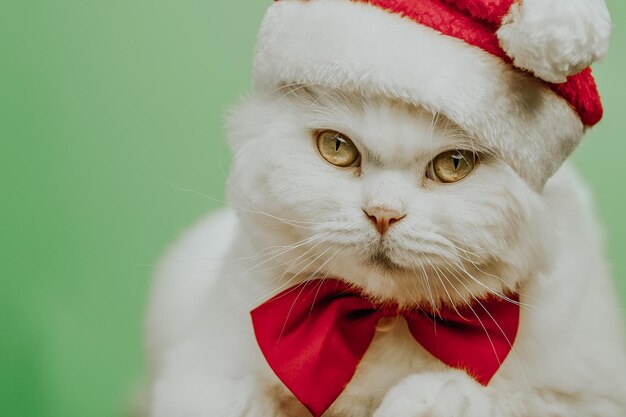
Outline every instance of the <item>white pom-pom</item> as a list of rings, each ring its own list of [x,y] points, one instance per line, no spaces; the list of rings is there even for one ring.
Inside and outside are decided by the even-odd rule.
[[[523,0],[513,5],[512,9],[504,19],[503,24],[497,33],[501,46],[513,60],[517,67],[530,71],[543,80],[554,83],[566,82],[566,77],[578,73],[594,62],[602,59],[607,52],[611,28],[611,19],[604,0]]]

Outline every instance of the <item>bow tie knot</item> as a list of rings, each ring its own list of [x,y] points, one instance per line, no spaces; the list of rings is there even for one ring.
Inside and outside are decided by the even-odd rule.
[[[493,297],[462,308],[445,308],[433,313],[422,309],[406,310],[392,304],[376,304],[342,281],[334,279],[319,279],[295,286],[274,297],[251,312],[254,330],[260,348],[272,370],[292,393],[316,417],[320,417],[341,394],[354,375],[358,366],[378,331],[387,330],[403,317],[413,338],[430,354],[450,367],[464,370],[481,384],[488,384],[510,352],[518,330],[520,313],[517,296],[512,300]]]

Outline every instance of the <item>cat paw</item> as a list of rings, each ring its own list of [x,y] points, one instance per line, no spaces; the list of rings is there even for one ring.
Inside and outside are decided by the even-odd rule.
[[[408,377],[393,388],[388,392],[378,410],[374,413],[374,417],[494,417],[492,400],[482,386],[463,373],[454,371],[455,372],[421,374]]]

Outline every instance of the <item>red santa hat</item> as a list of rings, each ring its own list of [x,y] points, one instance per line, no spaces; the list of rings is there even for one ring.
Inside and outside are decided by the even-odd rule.
[[[267,12],[259,35],[254,67],[255,90],[265,93],[285,84],[305,84],[400,99],[446,116],[477,139],[496,151],[532,185],[540,189],[581,141],[585,128],[594,125],[602,118],[602,105],[589,65],[605,55],[612,23],[603,0],[406,0],[282,0],[274,2]]]

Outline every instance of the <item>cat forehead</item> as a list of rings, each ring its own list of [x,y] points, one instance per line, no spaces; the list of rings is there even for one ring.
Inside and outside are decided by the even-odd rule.
[[[369,98],[355,94],[321,91],[304,90],[299,97],[304,124],[311,129],[330,129],[339,131],[351,138],[369,159],[381,163],[397,163],[404,160],[408,161],[425,156],[431,156],[445,149],[456,148],[476,149],[477,142],[456,125],[443,115],[430,112],[422,108],[398,101],[375,97]]]

